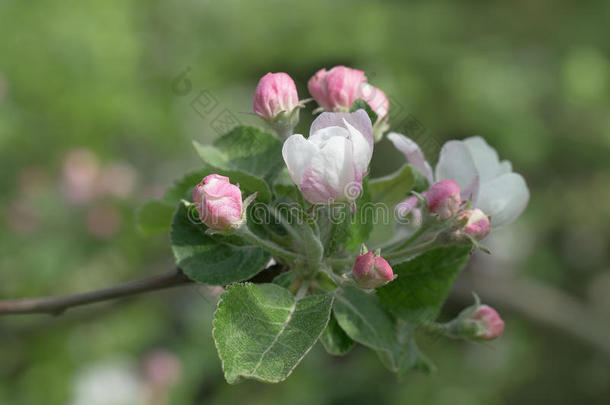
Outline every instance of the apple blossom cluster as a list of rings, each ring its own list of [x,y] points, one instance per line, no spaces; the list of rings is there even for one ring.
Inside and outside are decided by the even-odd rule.
[[[367,175],[374,148],[373,123],[364,108],[350,113],[353,104],[359,99],[365,101],[377,115],[377,120],[387,118],[390,103],[384,92],[368,83],[364,72],[343,66],[337,66],[329,70],[321,69],[307,82],[307,87],[322,113],[317,116],[311,125],[308,138],[298,134],[291,134],[283,141],[282,154],[288,174],[306,201],[314,205],[331,205],[346,201],[356,211],[355,202],[362,192],[364,179]],[[418,145],[403,134],[392,132],[387,137],[405,156],[408,163],[432,185],[417,196],[408,197],[394,207],[404,217],[411,216],[416,227],[445,236],[444,241],[472,241],[475,245],[489,234],[492,228],[503,225],[515,219],[525,208],[528,198],[528,190],[522,177],[513,172],[509,161],[499,161],[496,151],[479,136],[460,141],[450,141],[444,145],[434,174]],[[239,186],[230,183],[229,177],[210,173],[193,190],[193,200],[202,222],[214,231],[224,232],[246,226],[246,215]],[[268,73],[260,79],[254,95],[253,111],[274,127],[280,136],[292,131],[298,122],[298,113],[306,101],[299,101],[295,83],[287,73]],[[352,276],[362,288],[375,288],[392,281],[396,276],[387,260],[369,251],[355,258]]]
[[[369,83],[364,72],[338,65],[330,70],[320,69],[306,83],[312,99],[300,99],[293,79],[287,73],[268,73],[261,78],[253,96],[253,110],[276,134],[252,127],[236,127],[211,146],[195,144],[205,164],[201,174],[186,177],[167,198],[181,194],[185,183],[191,187],[192,201],[181,200],[171,226],[173,249],[177,264],[187,276],[198,282],[228,286],[220,301],[214,323],[214,336],[228,382],[248,377],[275,383],[285,378],[318,339],[330,354],[345,354],[356,342],[375,350],[390,369],[398,373],[427,363],[410,337],[415,327],[432,328],[448,336],[476,341],[497,339],[505,325],[495,309],[477,302],[448,324],[437,324],[435,320],[454,279],[476,249],[489,252],[482,243],[492,231],[515,220],[524,211],[530,195],[523,177],[512,170],[511,162],[499,160],[498,153],[479,135],[443,144],[434,170],[418,144],[404,134],[389,132],[389,103],[386,93]],[[401,167],[391,175],[375,178],[369,173],[376,143],[385,136],[405,157]],[[317,103],[307,135],[296,132],[301,110],[312,100]],[[281,272],[270,284],[243,283],[269,267],[270,263]],[[393,214],[391,221],[382,223],[366,213],[371,206]],[[253,215],[255,206],[267,213],[274,221],[256,221]],[[298,338],[284,332],[308,324]],[[294,354],[282,355],[282,347],[293,347]],[[331,220],[337,212],[344,214],[342,222]],[[404,359],[415,357],[420,360],[406,364]]]

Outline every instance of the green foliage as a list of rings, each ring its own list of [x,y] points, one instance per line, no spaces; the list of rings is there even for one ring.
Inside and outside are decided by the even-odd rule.
[[[247,280],[263,270],[271,258],[270,254],[258,247],[250,247],[236,246],[225,243],[219,243],[219,239],[206,234],[206,227],[197,221],[194,210],[189,212],[189,208],[184,204],[179,204],[177,211],[174,215],[171,227],[171,236],[172,250],[177,264],[187,276],[197,282],[214,285],[223,285],[234,282]]]
[[[328,322],[333,298],[329,295],[316,295],[296,300],[289,291],[275,284],[266,284],[256,285],[248,283],[229,286],[222,296],[215,314],[213,335],[219,355],[221,359],[226,380],[230,383],[235,383],[244,378],[250,378],[266,382],[279,382],[287,378],[319,338]]]
[[[374,245],[385,241],[391,238],[395,231],[396,225],[394,218],[394,207],[400,202],[407,198],[415,183],[415,170],[409,165],[403,165],[400,169],[388,175],[370,180],[368,187],[371,197],[372,206],[375,207],[375,214],[378,216],[373,227],[369,240],[370,243]],[[389,216],[386,218],[380,218],[381,214]]]
[[[206,163],[219,169],[244,171],[254,176],[271,181],[280,171],[284,167],[281,150],[283,145],[275,136],[254,127],[238,126],[215,141],[212,146],[194,142],[195,147],[200,156]]]
[[[375,123],[378,117],[371,107],[367,102],[362,99],[358,99],[356,100],[355,100],[351,107],[350,112],[354,112],[360,109],[364,109],[368,115],[370,119],[373,124]]]
[[[458,273],[466,264],[470,255],[470,247],[444,247],[432,250],[414,259],[393,266],[393,270],[398,277],[392,282],[378,289],[377,294],[382,305],[396,317],[413,324],[432,321],[435,319],[449,293],[454,280]]]
[[[353,251],[357,250],[359,248],[363,241],[367,241],[375,223],[374,218],[375,213],[371,204],[372,200],[371,192],[368,185],[369,181],[366,177],[362,185],[362,190],[355,203],[356,205],[356,212],[351,215],[349,220],[348,239],[344,242],[347,249]]]
[[[273,283],[278,285],[284,288],[288,289],[293,282],[296,276],[295,272],[293,271],[289,271],[282,273],[277,276],[273,279]]]
[[[355,345],[355,341],[349,337],[343,329],[339,325],[334,315],[331,315],[329,322],[320,339],[320,341],[327,352],[332,355],[339,356],[347,354]]]
[[[406,337],[407,332],[403,330],[398,331],[392,318],[382,307],[377,297],[354,287],[343,287],[341,291],[337,292],[333,309],[334,315],[339,325],[350,338],[378,352],[380,357],[388,369],[398,373],[404,373],[416,363],[409,337]]]

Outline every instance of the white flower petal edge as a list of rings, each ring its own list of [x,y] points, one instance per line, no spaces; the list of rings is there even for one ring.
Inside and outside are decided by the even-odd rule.
[[[493,179],[504,173],[512,171],[513,170],[506,170],[507,168],[505,163],[508,163],[508,169],[512,169],[508,161],[500,162],[497,151],[486,143],[487,142],[480,136],[468,137],[462,141],[469,150],[473,159],[475,165],[480,177],[480,181],[483,183],[486,181]]]
[[[351,125],[344,118],[344,123],[349,133],[348,137],[351,141],[353,150],[353,157],[356,173],[361,174],[363,178],[368,170],[369,164],[372,158],[373,149],[364,135]]]
[[[290,137],[284,143],[282,153],[292,179],[300,189],[305,199],[315,204],[328,204],[337,201],[354,202],[362,190],[362,181],[367,172],[373,150],[372,126],[369,117],[362,109],[354,113],[327,113],[323,114],[315,120],[310,131],[310,136],[307,140],[301,135],[297,134]]]
[[[368,115],[363,109],[360,109],[352,113],[321,113],[313,122],[310,129],[310,136],[324,128],[334,126],[344,127],[344,121],[346,121],[353,127],[362,134],[369,144],[371,151],[372,151],[374,143],[372,124]]]
[[[292,179],[297,185],[300,184],[304,172],[310,164],[313,156],[318,152],[318,147],[299,134],[296,134],[289,137],[284,143],[282,150],[282,154],[290,175]]]
[[[523,212],[527,205],[529,200],[529,191],[523,176],[513,172],[503,174],[493,179],[482,184],[479,193],[479,197],[475,205],[488,215],[490,215],[492,228],[504,225],[513,221]]]
[[[475,163],[469,150],[463,141],[448,141],[443,145],[435,171],[435,175],[436,181],[451,179],[456,181],[460,187],[462,200],[468,200],[470,197],[475,203],[479,194],[479,184],[480,178]]]
[[[404,154],[409,164],[410,164],[414,167],[428,180],[429,184],[433,184],[433,175],[432,168],[426,160],[424,155],[419,146],[412,140],[406,136],[395,132],[391,132],[387,136],[389,140],[393,143],[396,148]]]

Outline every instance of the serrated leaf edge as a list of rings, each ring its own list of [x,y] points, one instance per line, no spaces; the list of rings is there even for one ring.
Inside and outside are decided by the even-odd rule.
[[[286,380],[309,352],[315,345],[320,338],[325,328],[322,328],[321,332],[317,336],[312,344],[295,363],[295,364],[282,379],[265,379],[255,375],[249,374],[238,374],[236,379],[232,381],[226,381],[230,384],[234,384],[239,382],[241,377],[267,383],[277,383]],[[225,291],[221,295],[217,304],[217,308],[214,313],[212,334],[216,350],[221,361],[221,367],[226,380],[226,375],[225,364],[219,349],[216,337],[216,314],[224,300],[224,295],[228,293],[230,290],[239,286],[257,285],[253,283],[234,283],[227,286]],[[326,324],[328,324],[333,309],[335,296],[329,294],[331,301],[327,315]],[[297,301],[293,295],[294,302],[292,308],[293,308],[288,318],[289,321],[296,308]],[[269,349],[281,334],[285,327],[285,324],[274,340],[274,341],[264,353]],[[270,284],[280,288],[284,288],[276,284]],[[264,354],[261,354],[261,361],[262,359]],[[255,369],[258,368],[258,363]]]

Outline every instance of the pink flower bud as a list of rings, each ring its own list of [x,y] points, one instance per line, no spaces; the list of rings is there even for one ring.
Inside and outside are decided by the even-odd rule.
[[[372,110],[376,113],[378,117],[378,121],[382,119],[388,115],[390,105],[388,99],[386,95],[382,90],[367,83],[363,83],[361,87],[361,98],[369,104]]]
[[[496,310],[487,305],[479,305],[471,317],[471,321],[475,322],[477,331],[475,338],[487,340],[492,340],[500,336],[504,329],[504,322]]]
[[[193,198],[195,206],[200,216],[201,221],[210,228],[216,230],[227,230],[238,227],[243,223],[242,214],[242,199],[241,192],[239,187],[230,183],[228,177],[223,176],[216,174],[212,174],[205,177],[193,190]]]
[[[254,112],[267,121],[273,121],[281,112],[290,113],[298,105],[299,101],[295,84],[292,78],[286,73],[268,73],[260,79],[255,91],[253,103]]]
[[[429,211],[437,215],[442,219],[447,219],[457,214],[459,210],[461,202],[460,193],[460,189],[457,183],[453,180],[443,180],[436,183],[428,190],[426,198]]]
[[[463,238],[466,234],[477,240],[482,240],[491,232],[490,223],[490,219],[481,209],[476,208],[472,210],[464,210],[458,214],[458,219],[464,224],[456,233],[456,237]]]
[[[348,68],[344,66],[336,66],[327,72],[325,68],[320,70],[308,81],[308,89],[310,93],[319,105],[327,111],[349,111],[354,101],[361,97],[361,87],[367,81],[364,72],[359,70]]]
[[[357,258],[353,268],[353,274],[359,285],[365,288],[376,288],[384,285],[393,280],[395,276],[391,267],[387,261],[381,257],[374,257],[373,252],[369,251],[368,253],[361,255]]]

